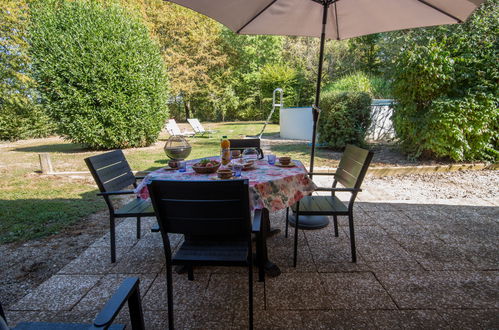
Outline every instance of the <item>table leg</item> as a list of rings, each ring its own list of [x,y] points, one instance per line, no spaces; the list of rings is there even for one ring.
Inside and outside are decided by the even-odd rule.
[[[266,240],[269,235],[270,231],[270,224],[269,211],[265,207],[262,211],[262,225],[261,242],[258,243],[261,244],[261,253],[259,257],[262,259],[258,261],[263,264],[265,272],[268,276],[273,277],[279,276],[281,273],[279,267],[268,259],[267,247]]]

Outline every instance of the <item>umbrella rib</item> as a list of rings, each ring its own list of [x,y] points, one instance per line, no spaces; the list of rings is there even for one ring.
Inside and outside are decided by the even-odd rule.
[[[421,3],[434,9],[447,16],[455,20],[459,23],[462,23],[463,21],[455,16],[432,4],[431,4],[424,0],[417,0]]]
[[[254,20],[258,17],[271,6],[278,0],[273,0],[264,8],[254,16],[240,28],[235,32],[238,34],[239,34],[241,30],[245,28],[248,25]]]
[[[337,10],[337,6],[336,2],[334,2],[335,18],[336,24],[337,40],[340,40],[339,26]]]

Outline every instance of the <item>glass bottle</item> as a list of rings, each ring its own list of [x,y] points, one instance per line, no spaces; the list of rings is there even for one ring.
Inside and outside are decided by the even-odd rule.
[[[231,160],[230,147],[230,142],[227,137],[228,136],[223,136],[221,142],[221,162],[224,166],[228,164],[229,164],[230,160]]]

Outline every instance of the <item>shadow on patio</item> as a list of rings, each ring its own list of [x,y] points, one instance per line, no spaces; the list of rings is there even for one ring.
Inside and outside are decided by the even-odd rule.
[[[460,205],[360,201],[355,210],[358,257],[357,265],[350,263],[348,232],[345,219],[340,218],[340,237],[335,237],[331,226],[318,231],[300,231],[298,267],[292,268],[292,238],[285,238],[282,232],[268,240],[270,258],[281,267],[283,273],[277,278],[267,278],[265,283],[255,282],[255,320],[257,328],[427,328],[497,328],[498,291],[497,270],[499,259],[497,238],[499,234],[498,208],[494,206]],[[124,221],[117,228],[118,259],[114,265],[109,262],[109,240],[107,235],[98,240],[76,259],[32,292],[10,307],[7,314],[12,324],[22,320],[59,321],[91,321],[99,309],[124,278],[131,275],[139,276],[147,329],[167,329],[166,290],[163,253],[160,234],[147,231],[155,219],[149,219],[144,229],[144,237],[137,242],[134,238],[134,221]],[[175,315],[179,328],[245,328],[247,320],[245,269],[209,267],[196,269],[195,281],[189,282],[186,274],[174,276]],[[282,229],[284,224],[284,212],[271,214],[271,224]],[[180,238],[176,237],[172,241],[177,246]],[[127,320],[125,313],[120,319]]]

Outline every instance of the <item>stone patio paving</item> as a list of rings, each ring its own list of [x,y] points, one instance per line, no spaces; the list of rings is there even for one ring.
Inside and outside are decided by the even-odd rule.
[[[292,235],[287,240],[282,232],[268,240],[270,259],[280,266],[283,273],[277,278],[267,278],[265,283],[255,282],[255,326],[260,329],[399,328],[451,328],[488,329],[499,328],[499,200],[496,196],[436,199],[431,195],[417,194],[413,200],[402,194],[418,187],[403,183],[396,184],[367,178],[362,192],[357,200],[355,213],[358,259],[356,264],[351,264],[347,220],[340,217],[340,237],[334,237],[332,226],[316,231],[299,231],[299,256],[297,269],[292,267]],[[107,235],[98,240],[76,259],[9,308],[7,316],[12,325],[22,320],[90,322],[125,277],[140,276],[146,329],[167,329],[165,265],[160,234],[148,231],[154,219],[149,219],[143,227],[143,239],[135,240],[135,221],[122,221],[117,229],[118,260],[114,265],[109,262],[109,240]],[[187,275],[174,275],[175,317],[178,329],[244,329],[247,325],[247,290],[245,269],[232,268],[204,267],[195,270],[195,281],[187,281]],[[271,224],[284,229],[284,212],[271,214]],[[178,245],[180,237],[173,237],[172,244]],[[126,310],[119,318],[127,322]]]

